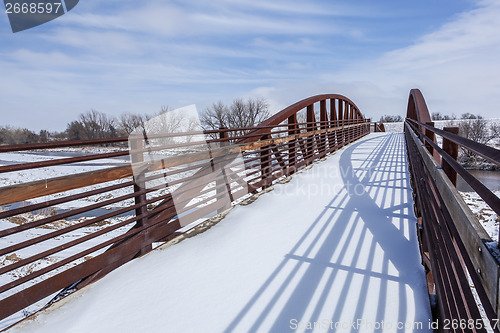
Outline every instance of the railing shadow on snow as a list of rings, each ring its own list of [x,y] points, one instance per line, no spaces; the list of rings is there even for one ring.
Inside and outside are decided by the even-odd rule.
[[[275,270],[225,330],[231,332],[237,331],[244,320],[248,319],[254,323],[248,332],[258,332],[263,322],[271,320],[273,332],[291,331],[291,319],[311,323],[324,324],[324,320],[334,325],[368,319],[374,324],[383,322],[388,307],[397,307],[397,318],[392,318],[394,324],[420,323],[424,329],[429,326],[430,311],[425,284],[424,271],[420,265],[416,235],[416,219],[413,214],[409,172],[406,168],[404,139],[401,134],[389,134],[351,144],[341,153],[339,165],[344,188],[333,195],[321,214],[301,223],[311,223],[309,227]],[[270,299],[257,318],[247,318],[261,299]],[[397,295],[388,296],[388,284],[397,284]],[[364,150],[373,150],[367,158],[357,159],[355,155],[362,154]],[[280,288],[273,292],[271,285],[280,279]],[[346,314],[345,309],[352,305],[355,301],[354,312]],[[321,163],[314,168],[322,168]]]

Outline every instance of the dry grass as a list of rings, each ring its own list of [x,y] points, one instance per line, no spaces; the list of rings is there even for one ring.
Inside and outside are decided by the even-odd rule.
[[[16,253],[12,253],[14,254],[11,254],[7,256],[6,256],[4,261],[7,260],[15,262],[17,262],[23,259],[24,258],[20,258]]]
[[[29,221],[28,220],[28,219],[22,216],[12,216],[14,217],[9,217],[5,219],[9,221],[10,222],[19,225],[21,225]]]

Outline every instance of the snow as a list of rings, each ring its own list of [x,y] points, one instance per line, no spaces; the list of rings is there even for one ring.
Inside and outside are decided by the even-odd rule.
[[[74,296],[61,306],[47,311],[13,328],[9,332],[139,332],[245,332],[252,331],[265,332],[308,331],[316,322],[315,331],[328,331],[329,325],[337,325],[336,332],[351,332],[351,322],[362,332],[372,332],[383,322],[385,332],[413,331],[412,327],[423,326],[419,331],[429,332],[430,311],[423,267],[420,262],[406,161],[403,134],[374,133],[294,176],[288,183],[274,185],[274,190],[261,196],[250,205],[238,205],[219,223],[206,232],[128,263]],[[398,324],[408,329],[397,330]]]
[[[464,200],[471,210],[476,216],[481,224],[492,239],[496,242],[498,239],[500,218],[497,215],[483,199],[475,192],[460,192],[460,193]],[[500,197],[500,190],[496,190],[492,192],[498,197]]]

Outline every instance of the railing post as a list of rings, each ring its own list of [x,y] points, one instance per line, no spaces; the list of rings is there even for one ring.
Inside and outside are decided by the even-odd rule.
[[[328,128],[327,123],[328,119],[327,114],[326,104],[326,100],[321,100],[320,103],[320,129],[325,130]],[[320,156],[326,156],[327,148],[327,133],[325,132],[320,135],[320,141],[319,150],[321,150],[321,152]]]
[[[229,202],[227,202],[225,206],[220,207],[217,211],[218,214],[223,212],[231,207],[231,203],[233,199],[230,186],[223,162],[220,165],[220,174],[216,174],[216,196],[217,200],[225,200],[226,192],[227,191],[228,198]],[[219,138],[225,141],[220,141],[220,147],[227,146],[228,142],[227,140],[228,138],[226,128],[222,127],[221,126],[219,134]],[[216,165],[216,170],[219,169],[219,165]]]
[[[316,121],[314,111],[314,104],[310,104],[312,105],[307,106],[306,113],[307,129],[308,133],[310,131],[315,131],[316,129]],[[306,143],[306,159],[312,159],[314,155],[314,152],[316,144],[315,135],[312,135],[307,137],[305,141]],[[311,163],[309,161],[307,164]]]
[[[288,158],[288,167],[293,169],[288,173],[294,173],[296,168],[296,139],[292,139],[288,144],[289,157]],[[295,113],[293,115],[288,117],[288,135],[290,136],[295,135],[298,133],[297,128],[297,117]]]
[[[140,227],[146,226],[148,223],[148,219],[145,215],[147,214],[147,200],[146,193],[138,194],[138,193],[143,191],[146,188],[145,175],[146,174],[142,173],[134,176],[134,193],[139,195],[135,195],[135,204],[141,204],[135,211],[136,216],[143,215],[145,216],[139,219],[138,219],[135,226]],[[132,140],[131,141],[131,163],[140,163],[144,161],[144,157],[143,153],[144,147],[144,141],[142,137]],[[152,250],[152,244],[143,244],[142,248],[138,254],[140,256]],[[146,239],[148,231],[147,230],[142,233]]]
[[[271,179],[272,174],[271,176],[270,170],[271,172],[270,154],[271,154],[269,145],[261,148],[260,154],[261,166],[261,176],[263,183],[262,189],[264,189],[270,186],[271,185],[269,179]],[[264,140],[270,139],[270,135],[266,135],[261,138]]]
[[[458,144],[455,143],[443,137],[443,150],[455,160],[457,160],[458,156]],[[456,188],[457,182],[457,172],[446,162],[444,158],[442,158],[442,166],[443,170]],[[449,132],[453,134],[459,134],[459,127],[444,127],[443,130]]]
[[[338,121],[339,119],[338,126],[342,128],[338,130],[337,140],[337,144],[340,146],[344,146],[345,139],[344,132],[344,117],[343,119],[344,105],[343,100],[339,99],[338,100]]]
[[[350,115],[350,104],[347,102],[345,102],[345,105],[344,120],[347,126],[351,124]],[[351,141],[351,128],[349,127],[348,126],[345,130],[345,134],[346,138],[345,140],[346,144],[350,143]]]
[[[330,123],[329,121],[330,126],[328,127],[336,127],[337,125],[337,118],[338,120],[335,99],[330,99]],[[329,133],[329,143],[332,149],[338,144],[336,132],[338,131],[333,131]]]

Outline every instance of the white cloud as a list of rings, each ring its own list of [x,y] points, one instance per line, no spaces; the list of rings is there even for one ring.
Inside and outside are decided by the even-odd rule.
[[[153,0],[139,4],[132,11],[129,3],[114,14],[90,14],[75,11],[73,15],[66,15],[54,23],[55,28],[44,34],[23,35],[26,41],[36,41],[4,52],[0,60],[3,114],[16,110],[17,115],[4,117],[4,122],[34,128],[38,126],[62,129],[67,122],[90,108],[112,113],[127,111],[154,113],[163,104],[175,107],[196,103],[200,109],[216,100],[228,101],[237,96],[266,97],[275,111],[308,96],[321,93],[341,93],[354,100],[365,114],[376,119],[383,114],[404,114],[409,90],[416,87],[421,88],[432,110],[447,113],[479,112],[486,116],[494,116],[500,103],[500,75],[498,61],[500,57],[500,6],[496,1],[482,2],[479,8],[458,16],[435,31],[418,39],[410,46],[389,52],[376,59],[355,62],[346,55],[348,44],[334,39],[340,35],[356,35],[358,43],[370,25],[356,24],[335,26],[326,16],[380,17],[384,15],[371,8],[355,13],[356,6],[319,6],[309,2],[285,1],[268,2],[248,0],[222,1],[215,4],[194,0],[176,5]],[[34,105],[39,111],[32,117]]]
[[[479,113],[486,117],[498,117],[498,105],[500,105],[500,45],[500,3],[495,1],[480,2],[479,8],[457,16],[434,32],[421,37],[413,45],[385,53],[382,57],[374,60],[353,63],[341,71],[323,74],[320,83],[312,83],[308,89],[311,94],[325,92],[325,88],[336,89],[327,92],[345,92],[369,116],[377,118],[384,114],[398,114],[405,115],[409,90],[413,88],[421,89],[431,111],[459,115],[466,112]]]

